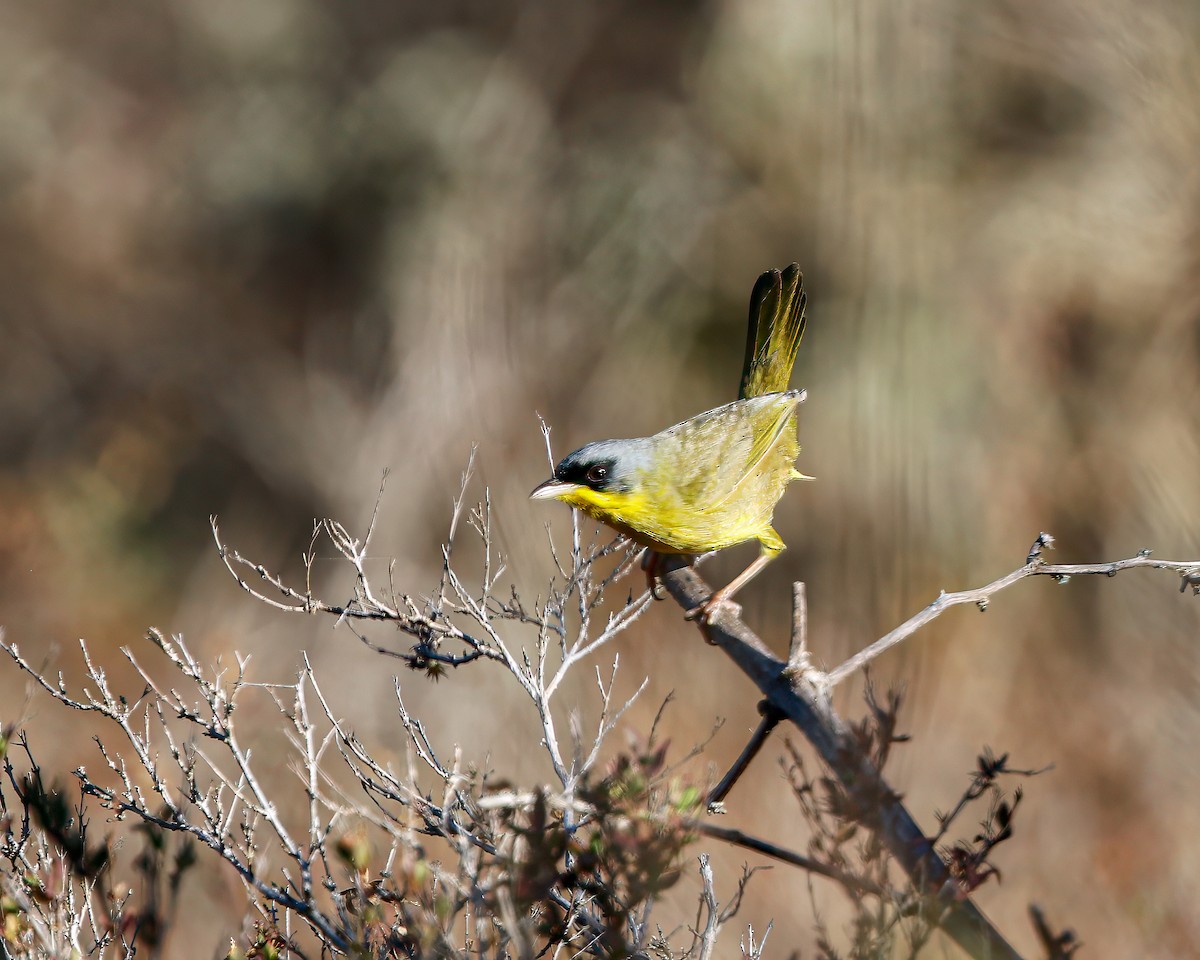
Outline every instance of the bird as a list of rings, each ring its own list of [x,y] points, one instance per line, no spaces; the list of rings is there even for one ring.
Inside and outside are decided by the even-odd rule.
[[[707,625],[724,605],[787,547],[773,525],[774,509],[792,480],[813,480],[794,468],[799,449],[796,412],[807,391],[788,389],[793,366],[806,324],[806,295],[799,266],[795,262],[782,270],[770,269],[759,277],[751,293],[745,355],[738,400],[696,415],[647,438],[596,440],[573,451],[558,463],[551,478],[538,485],[529,496],[536,500],[556,499],[578,509],[648,549],[645,565],[653,588],[659,555],[700,555],[757,539],[761,552],[739,575],[686,615]]]

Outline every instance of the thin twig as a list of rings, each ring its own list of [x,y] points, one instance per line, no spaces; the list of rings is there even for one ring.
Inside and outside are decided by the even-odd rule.
[[[866,878],[848,874],[812,857],[808,857],[735,829],[721,827],[706,821],[688,821],[688,827],[704,835],[745,849],[754,851],[805,870],[812,874],[832,880],[842,885],[847,891],[857,896],[868,894],[882,897],[890,896],[891,892]]]
[[[768,701],[762,701],[759,706],[762,718],[746,745],[727,773],[708,795],[707,806],[710,813],[723,812],[723,801],[737,781],[760,751],[771,733],[783,717]]]
[[[721,916],[719,905],[715,894],[714,879],[709,856],[701,853],[699,859],[702,882],[702,901],[706,918],[705,926],[699,933],[700,945],[699,960],[710,960],[716,947],[717,936],[720,930]]]
[[[809,668],[809,657],[807,641],[807,603],[805,582],[795,581],[793,585],[792,627],[787,664],[788,670],[800,675]]]
[[[993,595],[1018,582],[1032,576],[1048,576],[1064,584],[1073,576],[1097,575],[1113,576],[1122,571],[1140,568],[1168,570],[1181,576],[1181,592],[1191,585],[1195,593],[1200,594],[1200,561],[1175,561],[1153,559],[1149,550],[1144,550],[1132,557],[1111,562],[1087,564],[1048,564],[1042,559],[1041,549],[1052,545],[1054,538],[1042,533],[1035,542],[1025,565],[982,587],[954,593],[941,593],[939,597],[918,613],[817,680],[819,684],[830,689],[892,647],[904,640],[952,607],[967,604],[975,604],[982,611],[986,610]]]

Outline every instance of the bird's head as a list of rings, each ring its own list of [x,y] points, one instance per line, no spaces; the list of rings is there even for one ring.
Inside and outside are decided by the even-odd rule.
[[[552,478],[538,485],[530,495],[530,499],[558,499],[573,507],[582,509],[602,520],[619,517],[630,502],[639,498],[642,479],[651,462],[648,438],[598,441],[586,445],[566,456],[556,467]]]

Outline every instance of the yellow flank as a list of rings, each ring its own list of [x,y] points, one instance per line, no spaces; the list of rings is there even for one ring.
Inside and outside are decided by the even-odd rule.
[[[746,348],[739,400],[698,415],[650,437],[593,442],[573,452],[557,465],[554,476],[534,490],[531,497],[559,499],[659,553],[698,554],[757,539],[761,546],[760,558],[702,606],[705,618],[786,546],[771,524],[775,507],[791,480],[804,477],[793,467],[799,448],[796,433],[796,409],[806,394],[787,389],[797,349],[805,328],[805,295],[798,266],[793,264],[784,271],[769,271],[760,277],[752,293]]]

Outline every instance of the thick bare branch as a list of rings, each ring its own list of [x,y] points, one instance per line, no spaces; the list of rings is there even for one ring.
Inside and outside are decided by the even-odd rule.
[[[734,612],[731,604],[721,607],[709,623],[699,625],[706,638],[724,652],[755,683],[773,707],[800,729],[838,780],[856,801],[863,821],[873,828],[918,889],[936,898],[949,888],[950,870],[900,800],[869,761],[859,753],[842,719],[832,710],[826,693],[802,678],[791,677],[785,662],[778,659]],[[991,959],[1020,957],[969,898],[945,897],[940,927],[974,957]],[[664,565],[663,582],[672,597],[685,611],[695,608],[714,592],[683,559],[671,558]]]

